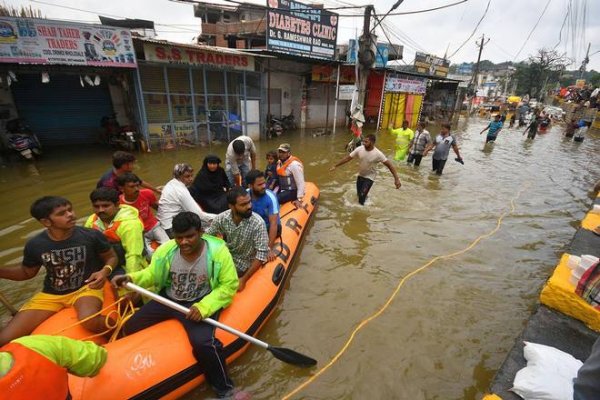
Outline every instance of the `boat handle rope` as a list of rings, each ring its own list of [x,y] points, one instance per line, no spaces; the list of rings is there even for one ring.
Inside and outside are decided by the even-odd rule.
[[[117,305],[117,310],[112,310],[105,315],[105,325],[107,328],[105,331],[82,338],[79,340],[89,340],[96,337],[102,336],[112,331],[114,331],[110,338],[109,342],[115,341],[122,327],[129,318],[133,315],[135,308],[132,302],[126,297],[122,297],[97,312],[62,329],[54,333],[53,335],[59,335],[64,332],[86,322],[87,321],[92,319]],[[112,320],[110,317],[114,315],[117,317]],[[111,321],[115,322],[111,324]]]
[[[510,201],[510,209],[501,213],[497,220],[496,225],[492,230],[487,233],[481,235],[472,241],[468,246],[461,250],[444,255],[434,257],[426,263],[407,274],[401,279],[395,289],[384,304],[375,312],[360,322],[352,331],[350,335],[342,347],[328,363],[322,367],[313,375],[294,389],[282,397],[282,400],[287,400],[294,396],[311,384],[336,363],[349,348],[359,331],[372,321],[379,317],[391,304],[404,284],[410,279],[428,268],[435,263],[440,260],[451,258],[461,255],[471,250],[481,241],[494,235],[500,228],[505,217],[511,214],[515,211],[515,202],[529,185],[527,182]]]

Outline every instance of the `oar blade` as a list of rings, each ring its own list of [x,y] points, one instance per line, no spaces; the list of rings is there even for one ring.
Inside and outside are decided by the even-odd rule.
[[[318,363],[316,360],[307,356],[301,354],[293,350],[285,348],[268,346],[267,350],[269,351],[278,359],[289,364],[295,365],[301,367],[306,368],[314,366]]]

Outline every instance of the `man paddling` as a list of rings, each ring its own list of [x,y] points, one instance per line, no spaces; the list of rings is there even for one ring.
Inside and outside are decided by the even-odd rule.
[[[153,300],[147,303],[128,320],[123,327],[123,334],[129,335],[166,320],[174,319],[181,323],[187,334],[195,357],[204,371],[207,381],[211,384],[219,398],[234,398],[234,386],[228,374],[221,342],[214,335],[215,328],[211,325],[199,322],[204,318],[218,319],[221,310],[230,304],[237,290],[239,282],[232,257],[224,241],[218,238],[203,234],[200,217],[192,212],[182,212],[173,218],[172,225],[174,239],[162,245],[155,251],[150,266],[143,270],[113,277],[112,284],[116,287],[121,287],[130,281],[144,288],[153,288],[163,296],[190,309],[189,313],[185,315]]]
[[[390,171],[394,177],[396,190],[401,187],[401,183],[394,166],[380,150],[375,147],[376,136],[372,134],[366,136],[363,140],[362,146],[359,146],[343,159],[334,165],[330,170],[331,171],[355,158],[359,159],[359,171],[356,183],[357,192],[359,204],[364,205],[369,192],[374,182],[377,172],[375,168],[378,163],[383,163]]]

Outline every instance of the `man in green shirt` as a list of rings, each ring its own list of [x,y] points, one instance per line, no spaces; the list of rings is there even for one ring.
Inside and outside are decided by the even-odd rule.
[[[219,311],[230,304],[238,288],[239,282],[234,262],[224,241],[215,237],[203,234],[200,217],[192,212],[181,212],[172,220],[172,228],[174,239],[160,246],[155,252],[149,267],[140,271],[115,276],[112,280],[113,286],[120,287],[127,282],[132,282],[142,287],[155,290],[163,296],[189,308],[189,313],[185,315],[155,301],[148,302],[128,320],[123,327],[123,333],[129,335],[165,320],[174,319],[181,323],[187,334],[195,357],[203,369],[207,380],[213,387],[218,397],[229,397],[233,395],[233,384],[228,375],[220,341],[214,335],[215,328],[211,325],[198,322],[207,317],[218,319]]]

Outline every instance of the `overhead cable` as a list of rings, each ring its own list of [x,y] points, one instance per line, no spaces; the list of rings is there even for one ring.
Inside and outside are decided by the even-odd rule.
[[[488,2],[485,10],[482,16],[469,36],[451,55],[447,57],[447,60],[451,58],[459,52],[462,48],[475,34],[478,28],[483,20],[486,16],[490,6],[492,0],[488,0]]]
[[[514,58],[516,62],[517,61],[520,54],[538,25],[543,16],[552,0],[548,0],[543,10],[535,24],[529,33],[523,44],[517,53]]]

